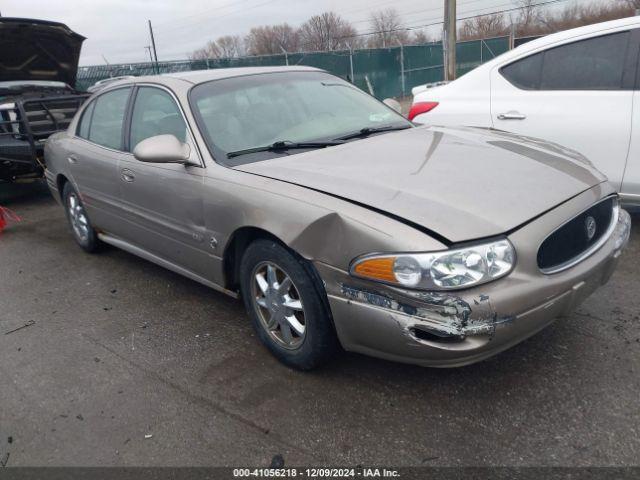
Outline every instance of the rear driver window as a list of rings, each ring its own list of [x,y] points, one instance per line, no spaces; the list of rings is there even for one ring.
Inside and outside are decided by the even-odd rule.
[[[88,135],[88,139],[97,144],[110,148],[118,150],[123,150],[122,142],[124,118],[127,103],[131,88],[121,88],[101,95],[96,100]]]
[[[519,88],[545,90],[618,90],[622,88],[622,82],[629,32],[617,33],[575,42],[557,47],[530,56],[503,67],[500,71],[506,79]]]

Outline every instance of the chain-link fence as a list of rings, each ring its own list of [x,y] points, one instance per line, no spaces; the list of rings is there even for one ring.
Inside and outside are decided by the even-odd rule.
[[[80,67],[76,86],[79,90],[83,90],[100,80],[116,76],[131,75],[136,76],[219,68],[263,66],[299,65],[312,66],[326,70],[351,82],[381,99],[389,97],[402,97],[410,94],[412,88],[418,85],[441,81],[444,74],[442,44],[438,42],[421,45],[400,46],[388,48],[286,54],[203,60],[187,60],[153,63],[137,63]],[[460,76],[481,64],[508,50],[509,46],[509,37],[497,37],[497,38],[460,42],[456,46],[457,71]]]

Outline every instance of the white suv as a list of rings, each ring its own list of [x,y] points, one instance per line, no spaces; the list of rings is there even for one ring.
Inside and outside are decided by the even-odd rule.
[[[640,73],[637,68],[640,48],[640,17],[632,17],[565,31],[534,40],[510,51],[479,67],[455,81],[443,86],[430,89],[421,86],[413,89],[414,99],[410,117],[416,123],[438,125],[472,125],[499,129],[552,141],[580,152],[608,177],[627,206],[640,206]]]

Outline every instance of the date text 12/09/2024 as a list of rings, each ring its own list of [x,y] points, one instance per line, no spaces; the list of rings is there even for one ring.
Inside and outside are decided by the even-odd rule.
[[[389,478],[400,477],[400,473],[396,469],[376,468],[274,468],[265,468],[253,469],[247,468],[243,469],[233,469],[233,478],[240,478],[261,477],[272,478],[286,478],[301,477],[314,479],[319,478]]]

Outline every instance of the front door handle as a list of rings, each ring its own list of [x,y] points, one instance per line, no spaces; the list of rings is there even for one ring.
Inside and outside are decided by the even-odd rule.
[[[130,183],[134,181],[135,179],[135,173],[131,170],[126,168],[121,171],[121,179],[126,182]]]
[[[71,155],[67,157],[68,162],[71,164],[77,164],[78,160],[76,156],[75,155]]]
[[[520,113],[516,111],[509,111],[509,112],[498,114],[497,118],[500,120],[522,120],[526,119],[526,115]]]

